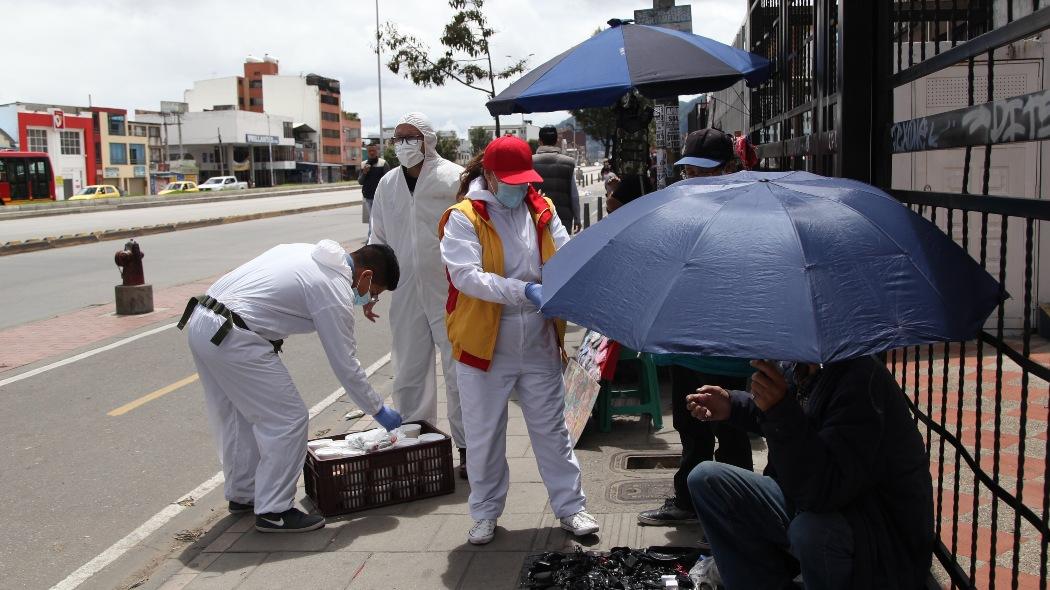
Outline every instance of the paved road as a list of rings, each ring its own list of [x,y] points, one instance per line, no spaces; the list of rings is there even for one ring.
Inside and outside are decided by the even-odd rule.
[[[206,203],[109,211],[102,211],[0,221],[0,243],[18,240],[35,239],[114,229],[137,227],[228,216],[292,209],[317,205],[344,202],[356,202],[360,200],[359,187],[348,190]]]
[[[194,382],[115,418],[106,412],[195,374],[182,333],[170,328],[141,340],[0,388],[0,445],[9,451],[0,457],[0,497],[6,498],[2,511],[6,524],[0,532],[0,577],[5,588],[43,588],[58,582],[179,497],[213,475],[219,468],[204,414],[199,382]],[[363,238],[366,232],[356,208],[316,214],[297,215],[155,236],[146,241],[147,275],[158,286],[182,283],[220,274],[279,241],[313,241],[326,236],[344,241]],[[0,292],[19,304],[5,306],[4,325],[17,324],[39,315],[74,309],[109,298],[117,270],[110,268],[113,243],[92,245],[0,258],[0,274],[6,277]],[[290,338],[283,356],[309,408],[339,387],[314,336]],[[366,367],[390,351],[387,323],[372,324],[362,319],[357,323],[362,362]]]

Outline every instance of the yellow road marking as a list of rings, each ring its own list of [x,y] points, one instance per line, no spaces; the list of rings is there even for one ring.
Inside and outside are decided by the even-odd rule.
[[[179,389],[196,381],[199,379],[198,373],[194,373],[186,378],[159,389],[113,410],[106,414],[112,417],[120,416],[145,404]]]

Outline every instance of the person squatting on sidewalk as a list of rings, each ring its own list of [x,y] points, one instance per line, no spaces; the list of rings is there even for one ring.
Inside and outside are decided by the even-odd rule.
[[[349,398],[389,431],[401,425],[400,414],[383,404],[357,359],[354,326],[354,307],[377,301],[383,290],[395,290],[399,281],[399,266],[393,251],[387,246],[366,246],[350,254],[331,239],[315,244],[282,244],[271,249],[220,278],[203,296],[191,298],[177,327],[187,328],[189,345],[204,391],[207,413],[221,457],[225,479],[225,494],[231,513],[256,512],[256,529],[261,532],[302,532],[324,527],[324,517],[306,514],[293,507],[296,485],[304,465],[309,417],[307,408],[278,353],[288,335],[317,332],[328,360]]]
[[[394,148],[401,165],[385,173],[376,190],[371,217],[370,244],[388,244],[398,257],[403,275],[400,287],[391,297],[390,320],[392,335],[392,357],[394,370],[393,403],[403,414],[406,421],[424,420],[437,425],[437,383],[435,365],[435,345],[440,348],[451,434],[460,454],[460,476],[464,477],[466,444],[454,361],[445,326],[444,307],[448,284],[440,255],[437,231],[438,222],[445,210],[454,204],[462,167],[442,158],[436,151],[437,136],[428,118],[420,113],[408,113],[398,122],[393,136]],[[377,316],[368,304],[363,311],[372,322]]]
[[[703,462],[688,475],[688,488],[726,590],[779,590],[788,586],[800,570],[806,590],[886,588],[916,590],[923,588],[931,565],[934,536],[931,478],[924,443],[905,403],[905,396],[883,362],[869,356],[823,365],[753,361],[752,394],[707,385],[688,397],[688,407],[696,418],[706,421],[729,421],[767,438],[769,464],[765,476],[714,461]]]
[[[565,423],[561,352],[564,323],[552,321],[539,314],[541,267],[569,238],[549,199],[544,198],[529,184],[543,180],[533,169],[529,144],[511,135],[491,141],[483,155],[483,175],[473,181],[467,197],[448,210],[440,223],[441,255],[449,276],[447,325],[457,369],[468,448],[469,509],[475,523],[467,535],[471,544],[485,544],[494,538],[497,520],[504,510],[510,477],[506,454],[506,431],[510,394],[516,390],[540,473],[549,495],[551,508],[563,528],[578,536],[598,532],[598,523],[586,512],[581,473]]]

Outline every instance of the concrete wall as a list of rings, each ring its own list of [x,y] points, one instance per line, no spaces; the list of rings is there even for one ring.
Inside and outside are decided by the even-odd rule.
[[[263,76],[263,99],[265,111],[270,114],[283,116],[291,118],[295,127],[304,124],[319,132],[321,128],[320,113],[319,88],[305,84],[307,79],[296,76]]]
[[[236,76],[196,81],[193,88],[185,91],[184,100],[189,106],[189,111],[193,112],[213,109],[216,105],[231,105],[237,108],[238,104],[238,80]]]

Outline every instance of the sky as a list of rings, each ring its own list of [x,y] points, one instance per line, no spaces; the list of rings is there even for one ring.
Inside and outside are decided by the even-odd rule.
[[[243,74],[242,65],[247,55],[278,57],[281,75],[316,73],[341,81],[343,108],[361,115],[365,135],[378,135],[379,122],[376,56],[374,50],[376,7],[374,0],[179,0],[0,0],[5,46],[14,50],[0,64],[0,104],[17,101],[86,106],[90,95],[93,106],[157,110],[161,100],[183,100],[183,92],[197,80]],[[610,18],[632,18],[634,9],[653,8],[650,0],[486,0],[484,8],[495,34],[490,40],[496,69],[528,55],[530,70],[589,37]],[[443,87],[421,88],[387,70],[382,68],[383,124],[389,128],[406,112],[423,111],[439,129],[456,131],[463,138],[469,126],[492,123],[484,106],[487,95],[452,82]],[[424,40],[436,52],[441,31],[454,12],[444,0],[379,0],[379,23],[391,22]],[[693,32],[729,44],[745,18],[746,0],[677,0],[678,5],[692,5]],[[564,112],[525,115],[537,125],[560,122],[569,115]],[[521,122],[521,114],[500,118],[505,123]],[[514,80],[497,81],[497,93]]]

